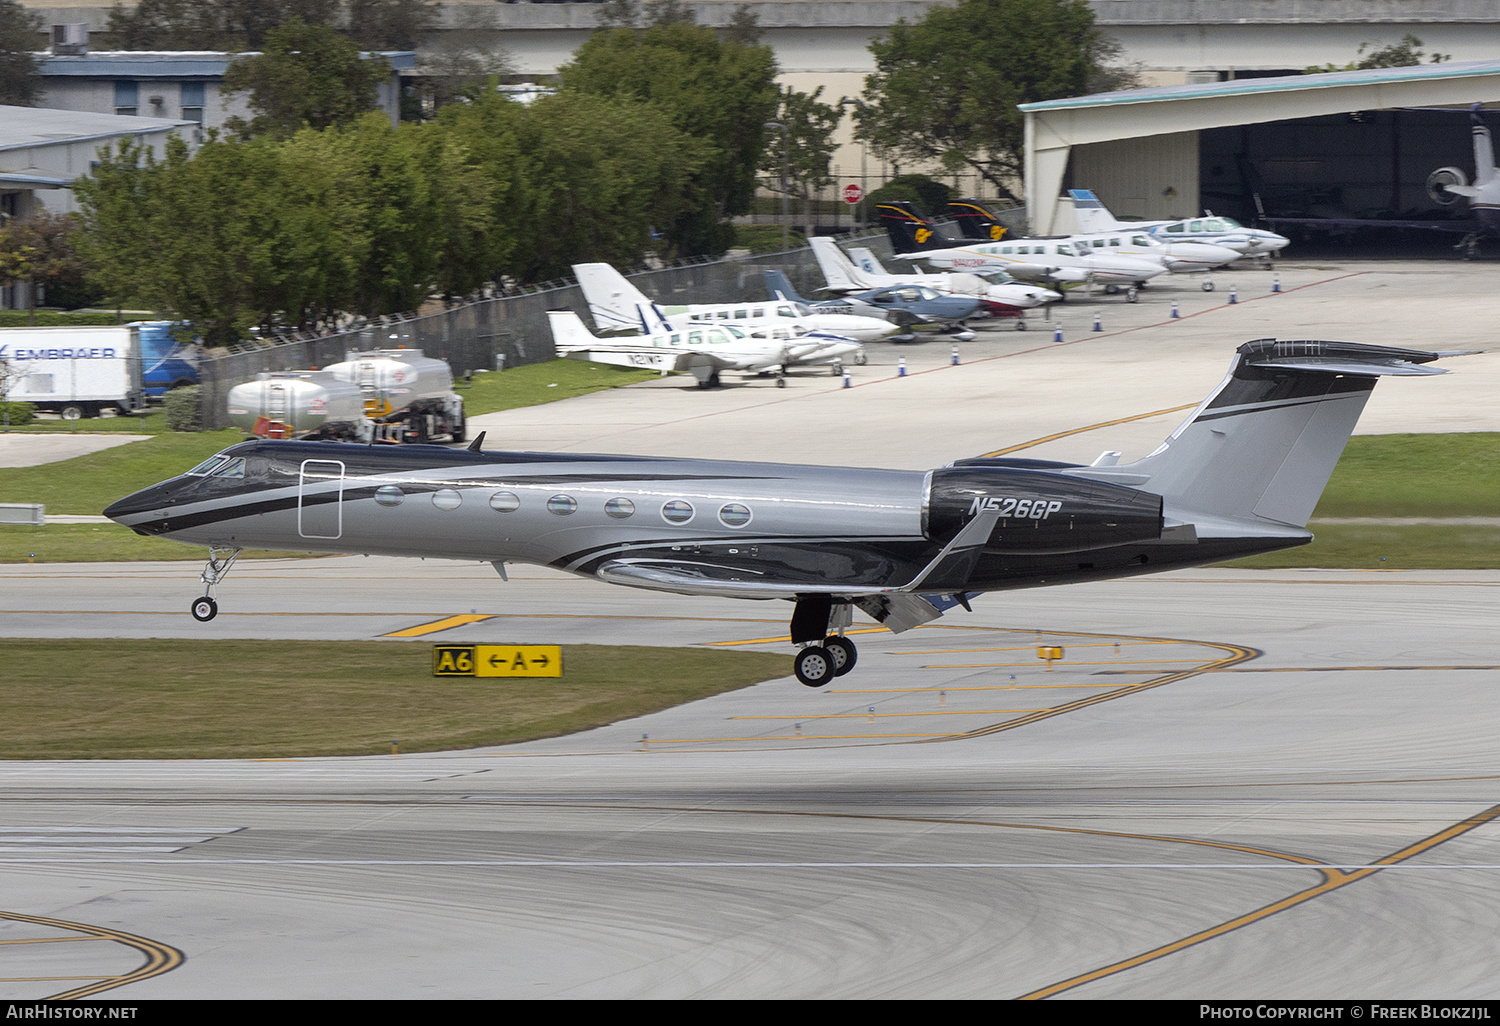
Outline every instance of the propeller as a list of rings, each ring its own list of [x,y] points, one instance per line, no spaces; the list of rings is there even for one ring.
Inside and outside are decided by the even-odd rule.
[[[1465,173],[1459,168],[1450,166],[1437,169],[1428,176],[1426,183],[1427,194],[1434,202],[1444,206],[1450,206],[1456,203],[1460,197],[1448,189],[1452,186],[1464,186],[1468,184]]]

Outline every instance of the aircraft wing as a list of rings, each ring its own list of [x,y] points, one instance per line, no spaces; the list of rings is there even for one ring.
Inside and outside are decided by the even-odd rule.
[[[918,597],[929,589],[935,594],[960,592],[998,521],[999,510],[982,510],[911,580],[875,583],[831,582],[809,574],[775,573],[723,559],[659,558],[652,557],[612,559],[599,566],[596,575],[605,582],[682,594],[757,599],[793,598],[809,595],[831,595],[854,601],[879,599],[884,607],[899,610],[910,605],[903,597]]]
[[[1266,222],[1279,225],[1299,225],[1315,228],[1351,227],[1356,228],[1409,228],[1463,233],[1468,234],[1483,230],[1483,226],[1476,220],[1405,220],[1267,217]]]

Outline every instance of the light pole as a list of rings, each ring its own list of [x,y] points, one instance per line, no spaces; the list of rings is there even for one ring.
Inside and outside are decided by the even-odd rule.
[[[861,224],[865,224],[867,212],[867,198],[869,190],[866,166],[868,143],[861,137],[861,188],[862,192],[857,215]],[[840,108],[852,105],[863,111],[867,109],[867,104],[858,98],[845,97],[840,100],[839,104]]]
[[[782,212],[781,217],[783,232],[783,252],[789,250],[788,174],[789,154],[789,132],[787,126],[778,122],[765,122],[763,128],[780,130],[782,137],[783,156],[781,168],[781,176]]]

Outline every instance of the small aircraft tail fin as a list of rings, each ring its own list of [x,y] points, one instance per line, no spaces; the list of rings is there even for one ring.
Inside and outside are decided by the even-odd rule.
[[[1007,229],[982,202],[972,199],[961,199],[949,202],[948,211],[956,220],[965,239],[988,241],[997,241],[1005,236]]]
[[[550,310],[548,314],[549,326],[551,330],[556,351],[560,355],[565,355],[570,352],[590,349],[600,341],[590,333],[580,317],[571,310]]]
[[[828,288],[834,291],[850,291],[866,289],[871,287],[862,277],[857,269],[831,237],[813,237],[808,240],[821,269],[827,280]]]
[[[1481,104],[1475,103],[1470,111],[1475,162],[1475,186],[1482,186],[1494,180],[1500,172],[1496,167],[1491,134],[1481,115]]]
[[[876,210],[891,239],[895,253],[909,253],[945,249],[961,245],[960,241],[948,238],[938,231],[933,223],[924,217],[908,203],[892,201],[876,204]]]
[[[763,270],[764,276],[770,296],[774,299],[805,304],[810,301],[799,295],[786,276],[781,270]]]
[[[866,247],[850,247],[849,256],[856,266],[868,274],[880,275],[884,276],[890,274],[870,249]]]
[[[656,305],[612,266],[606,263],[577,264],[572,267],[597,328],[601,331],[620,331],[642,333],[670,330],[672,326],[666,316]]]
[[[1191,514],[1201,536],[1219,520],[1221,532],[1241,530],[1247,522],[1304,529],[1379,375],[1412,376],[1446,373],[1425,365],[1447,354],[1333,341],[1284,341],[1261,339],[1240,346],[1226,379],[1155,452],[1129,465],[1092,467],[1086,475],[1131,484],[1164,495],[1169,511]]]
[[[1091,233],[1111,231],[1120,229],[1122,225],[1101,202],[1091,190],[1081,189],[1068,190],[1073,201],[1075,215],[1082,232]]]

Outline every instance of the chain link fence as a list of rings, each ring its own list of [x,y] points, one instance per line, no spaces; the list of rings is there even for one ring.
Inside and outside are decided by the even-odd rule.
[[[345,360],[348,353],[384,348],[421,349],[426,356],[447,361],[455,376],[483,370],[497,370],[554,359],[556,355],[546,317],[547,310],[571,309],[588,319],[587,307],[576,283],[551,282],[503,296],[457,305],[438,313],[384,318],[348,331],[324,335],[289,334],[204,352],[199,364],[200,422],[206,430],[229,427],[228,393],[235,385],[254,380],[262,372],[314,369]],[[810,248],[787,252],[680,264],[626,275],[643,293],[664,305],[752,301],[768,296],[762,271],[781,270],[804,297],[818,298],[825,282]],[[865,246],[883,260],[891,256],[890,244],[883,232],[844,240],[847,245]]]

